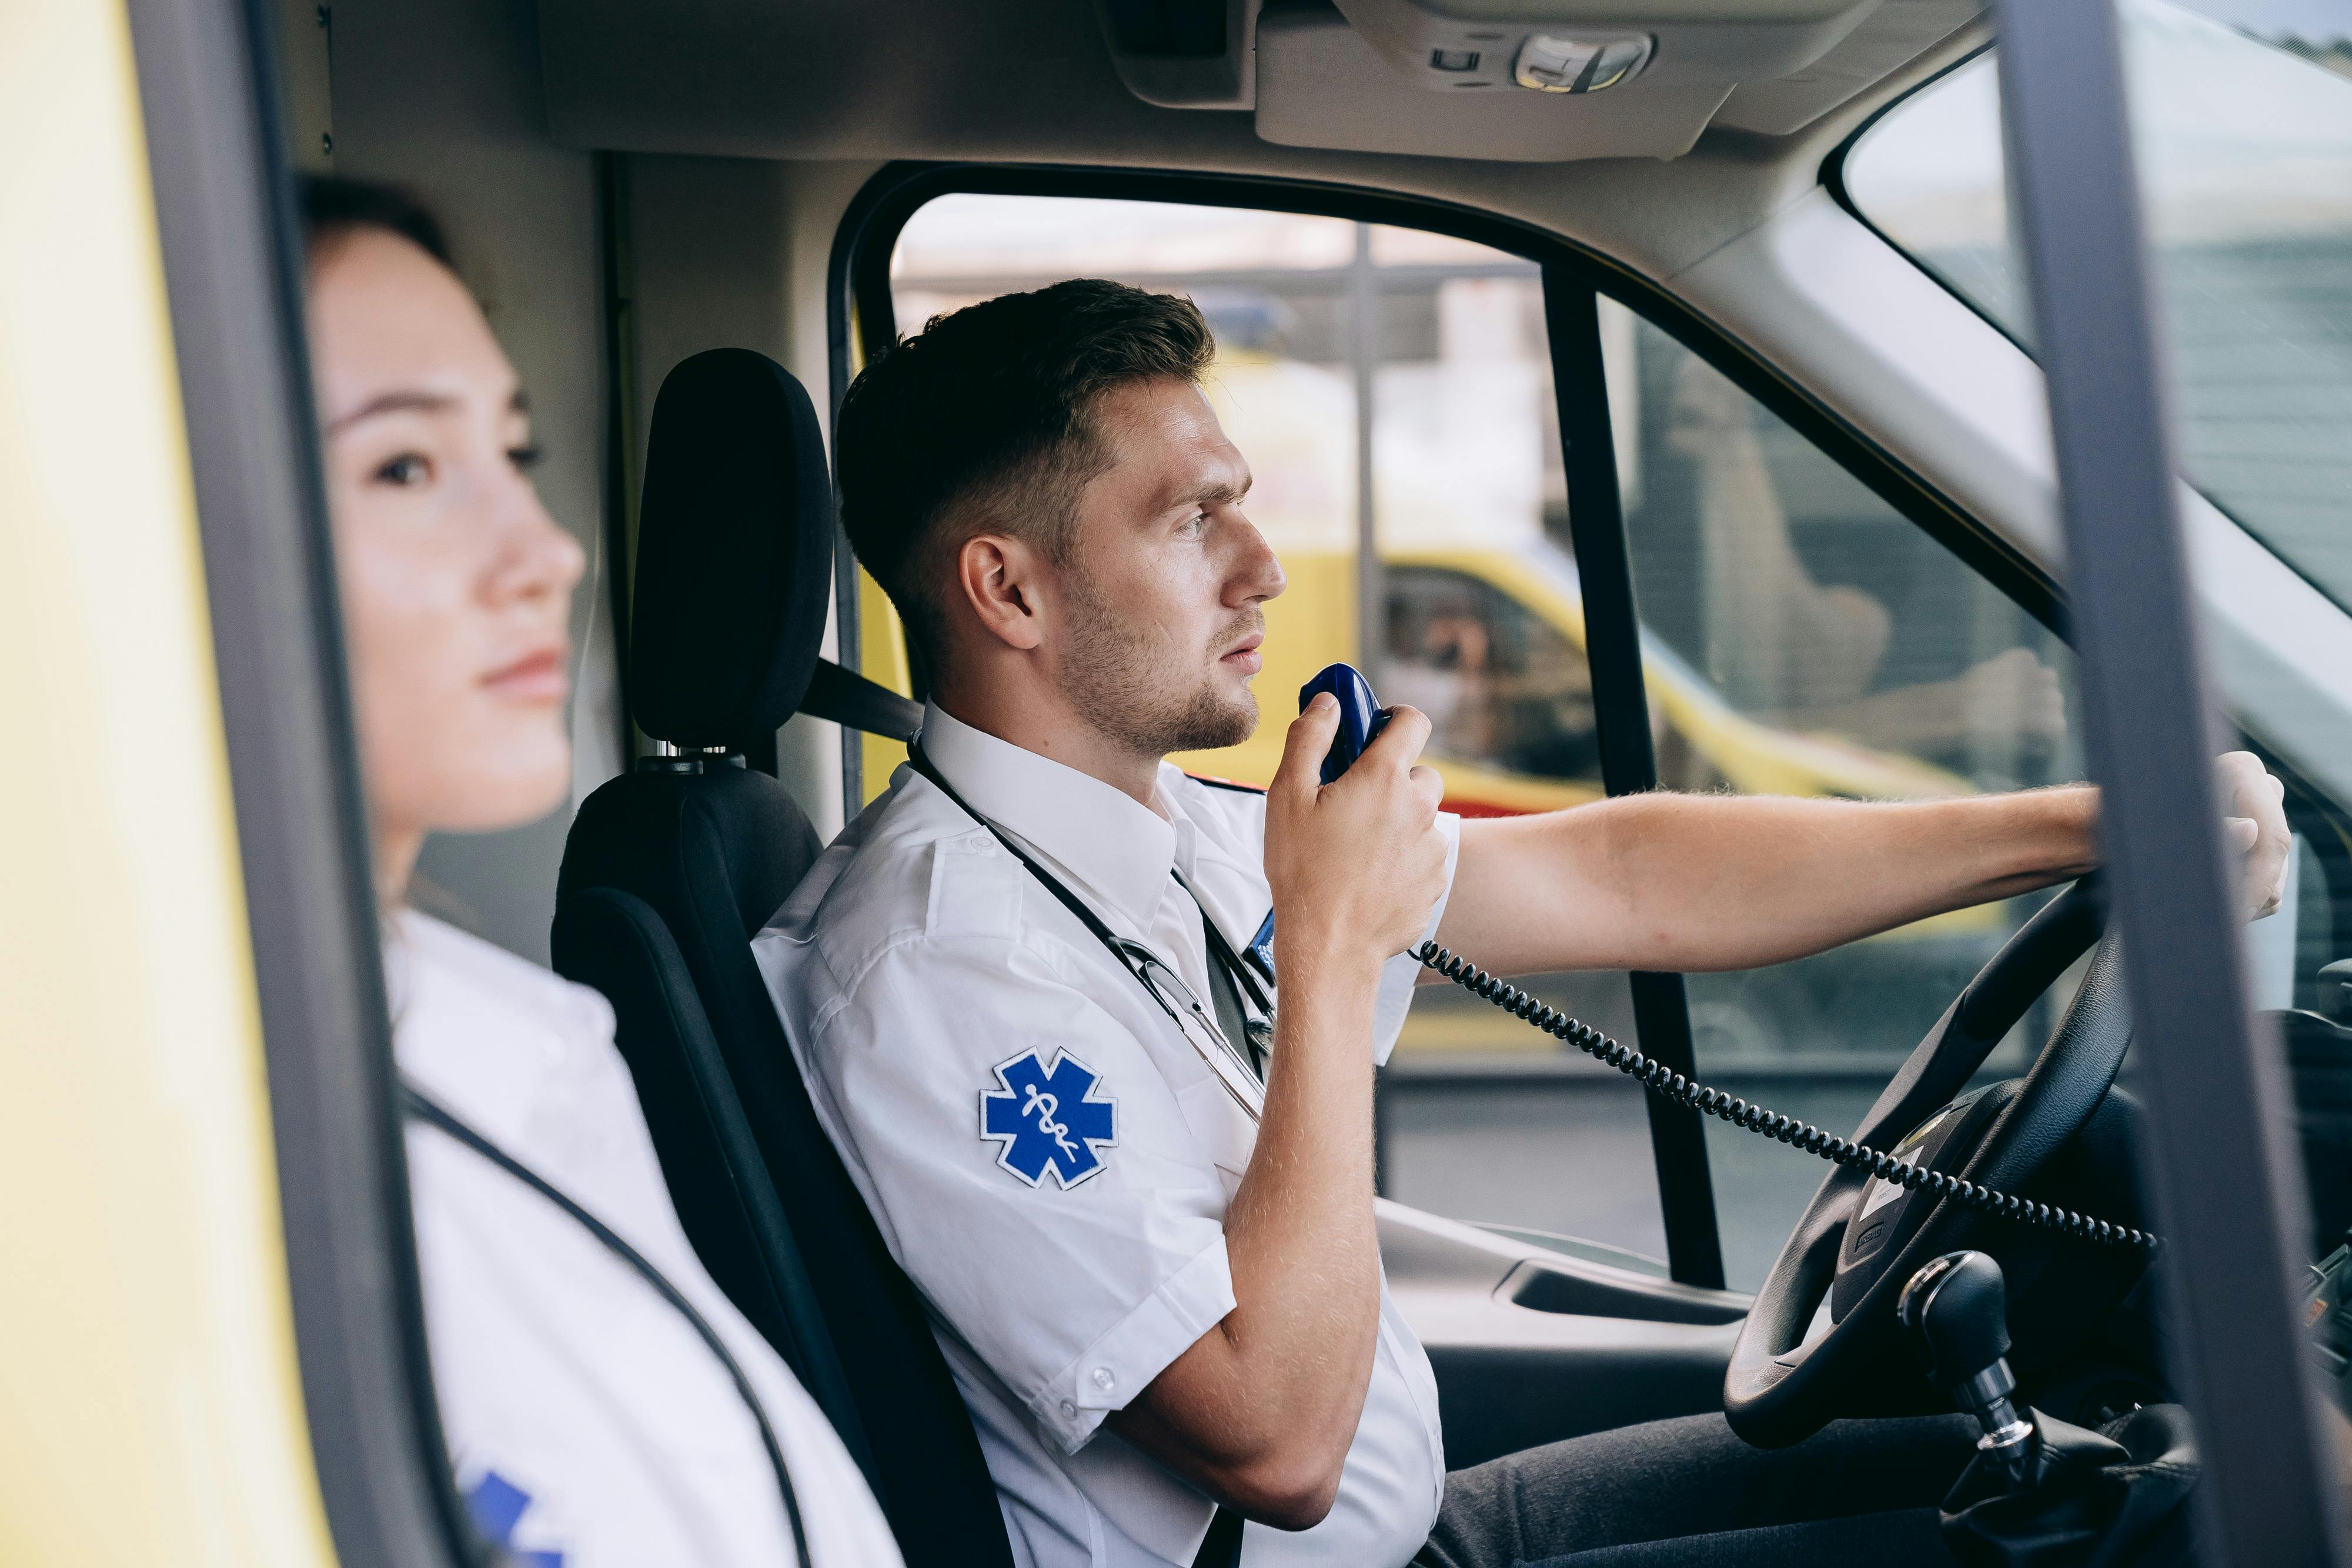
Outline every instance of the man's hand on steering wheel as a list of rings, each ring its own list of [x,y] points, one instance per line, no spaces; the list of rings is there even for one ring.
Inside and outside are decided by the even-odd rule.
[[[1851,1259],[1843,1238],[1866,1200],[1864,1175],[1847,1168],[1832,1173],[1794,1230],[1745,1321],[1726,1376],[1726,1413],[1742,1437],[1769,1446],[1795,1441],[1856,1405],[1854,1391],[1900,1361],[1890,1301],[1900,1284],[1927,1257],[1961,1246],[1990,1246],[2011,1223],[1920,1192],[1896,1199],[1902,1207],[1876,1209],[1884,1239]],[[2043,1166],[2078,1134],[2102,1103],[2128,1047],[2131,1028],[2121,979],[2120,946],[2104,941],[2032,1068],[1992,1118],[1936,1150],[1936,1166],[2003,1192],[2027,1191]],[[1885,1149],[1951,1103],[1996,1044],[2105,927],[2104,901],[2086,881],[2050,902],[1997,953],[1919,1046],[1857,1129],[1854,1141]],[[2242,910],[2255,919],[2280,907],[2291,840],[2284,810],[2284,787],[2251,752],[2234,751],[2217,759],[2227,841],[2237,855]],[[2116,1300],[2131,1282],[2135,1267],[2126,1260],[2107,1282]],[[1822,1322],[1834,1284],[1843,1298]]]
[[[2284,784],[2266,770],[2255,754],[2241,750],[2222,754],[2216,764],[2225,811],[2225,841],[2240,857],[2241,905],[2249,919],[2258,919],[2277,911],[2283,899],[2287,862],[2293,845],[2283,806]]]

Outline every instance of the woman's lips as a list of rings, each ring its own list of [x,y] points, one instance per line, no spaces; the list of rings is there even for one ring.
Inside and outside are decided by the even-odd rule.
[[[487,689],[509,700],[535,704],[561,703],[568,692],[568,674],[563,649],[551,647],[531,653],[483,677],[480,684]]]

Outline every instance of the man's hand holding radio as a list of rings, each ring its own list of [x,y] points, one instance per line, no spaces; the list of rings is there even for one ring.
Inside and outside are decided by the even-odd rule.
[[[1318,784],[1318,770],[1339,727],[1339,706],[1327,695],[1317,696],[1289,727],[1283,762],[1268,792],[1265,866],[1274,897],[1277,970],[1286,988],[1295,968],[1335,962],[1374,967],[1418,942],[1444,884],[1445,840],[1435,825],[1444,784],[1434,770],[1416,764],[1430,732],[1428,718],[1412,707],[1399,707],[1351,768],[1329,785]]]

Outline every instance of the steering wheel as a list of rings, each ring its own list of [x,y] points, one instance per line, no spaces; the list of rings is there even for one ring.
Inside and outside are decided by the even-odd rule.
[[[1853,1139],[2004,1192],[2021,1193],[2101,1107],[2131,1040],[2116,940],[2103,936],[2105,913],[2102,883],[2095,876],[2079,881],[2036,913],[1971,980],[1879,1095]],[[1780,1253],[1740,1331],[1726,1376],[1725,1415],[1740,1437],[1761,1448],[1799,1442],[1835,1417],[1885,1403],[1864,1397],[1872,1382],[1909,1359],[1900,1335],[1895,1300],[1916,1269],[1941,1253],[2014,1240],[2021,1226],[1946,1198],[1874,1182],[1859,1169],[1839,1166],[1826,1178]],[[2082,985],[2024,1080],[1954,1100],[1993,1048],[2093,941],[2099,946]],[[1826,1333],[1815,1324],[1827,1303]]]

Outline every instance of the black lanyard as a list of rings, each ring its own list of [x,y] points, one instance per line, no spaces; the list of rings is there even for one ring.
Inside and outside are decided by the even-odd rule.
[[[795,1549],[795,1562],[806,1568],[811,1560],[794,1489],[778,1439],[746,1374],[710,1324],[675,1285],[634,1248],[578,1203],[404,1078],[401,1091],[406,1113],[441,1132],[539,1194],[579,1224],[646,1281],[668,1304],[683,1315],[730,1375],[740,1396],[752,1414],[778,1485]]]
[[[919,735],[909,747],[910,765],[990,833],[1048,891],[1069,910],[1182,1030],[1184,1019],[1143,966],[1150,950],[1118,937],[1083,899],[1024,851],[991,820],[976,810],[942,776],[921,747]],[[1200,911],[1209,952],[1213,993],[1233,987],[1234,1009],[1242,1021],[1237,1041],[1221,1019],[1217,1031],[1238,1054],[1246,1051],[1248,1063],[1263,1082],[1265,1049],[1270,1040],[1271,998],[1261,985],[1255,968],[1238,956],[1190,883],[1171,866],[1171,877],[1192,898]],[[1244,994],[1258,1011],[1251,1019],[1239,1001]],[[1213,995],[1213,1002],[1228,999]]]

